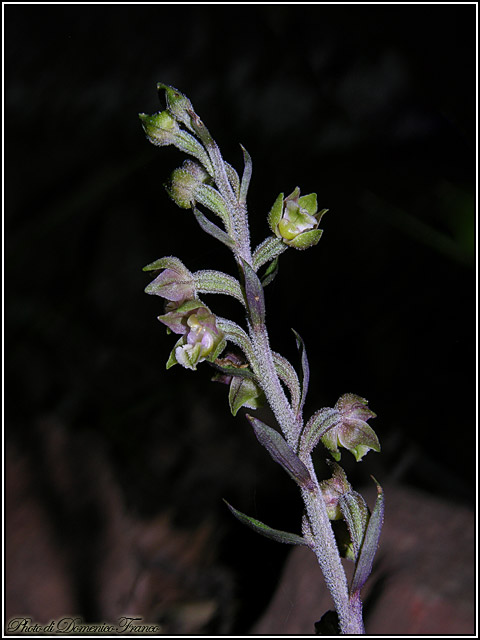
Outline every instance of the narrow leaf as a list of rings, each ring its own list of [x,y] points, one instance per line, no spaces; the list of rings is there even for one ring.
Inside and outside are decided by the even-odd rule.
[[[183,263],[177,258],[172,256],[169,256],[158,259],[142,268],[143,271],[155,271],[163,269],[168,268],[176,270],[185,270],[188,274],[189,272]]]
[[[261,283],[263,288],[264,288],[274,280],[278,273],[279,267],[278,268],[279,261],[277,256],[268,266],[263,275],[261,279]]]
[[[219,147],[212,137],[205,125],[196,113],[193,110],[190,114],[192,119],[191,123],[195,132],[200,139],[208,153],[209,158],[213,167],[213,171],[212,176],[220,193],[229,201],[236,201],[236,197],[228,175],[227,165],[223,159]]]
[[[364,539],[369,518],[369,512],[368,507],[363,498],[358,492],[350,491],[339,497],[339,504],[343,517],[347,524],[353,548],[354,557],[356,561]]]
[[[341,416],[338,410],[330,408],[323,408],[313,414],[305,426],[300,439],[299,451],[304,455],[310,454],[323,436],[332,428],[341,422]]]
[[[247,195],[252,173],[252,163],[250,155],[244,147],[240,145],[242,149],[243,153],[244,161],[244,169],[240,189],[239,197],[239,201],[242,205],[246,203]]]
[[[241,522],[253,530],[262,535],[275,541],[288,544],[303,545],[308,545],[307,541],[302,537],[298,535],[271,528],[260,521],[246,515],[232,507],[226,500],[223,500],[233,515]]]
[[[226,228],[228,230],[230,222],[229,221],[229,216],[226,202],[225,201],[218,191],[211,186],[206,184],[202,184],[195,190],[195,200],[207,208],[216,215],[220,217]]]
[[[228,341],[230,341],[241,349],[245,355],[249,363],[255,362],[253,346],[249,337],[242,327],[241,327],[236,323],[225,318],[217,317],[216,319],[217,325],[224,333]]]
[[[214,177],[214,170],[211,162],[205,149],[195,137],[185,131],[182,131],[176,135],[173,144],[180,150],[196,158],[204,167],[211,176]]]
[[[305,345],[300,335],[293,329],[292,330],[294,333],[301,358],[302,373],[301,382],[301,398],[299,408],[299,415],[302,412],[304,405],[309,384],[309,365]]]
[[[268,262],[276,258],[288,249],[288,247],[281,239],[274,236],[269,236],[256,248],[253,254],[253,266],[255,271]]]
[[[224,294],[235,298],[245,306],[245,302],[242,290],[239,282],[233,277],[220,271],[210,270],[204,270],[193,273],[193,277],[195,284],[196,291],[199,293]]]
[[[273,358],[276,371],[282,381],[287,387],[290,393],[291,403],[294,411],[297,411],[300,401],[300,385],[297,374],[294,368],[288,360],[279,354],[274,352],[273,354]]]
[[[217,226],[213,223],[201,212],[194,206],[193,211],[195,216],[199,224],[203,231],[212,236],[230,248],[234,247],[233,242],[229,236]]]
[[[312,490],[314,486],[309,472],[307,468],[290,447],[279,432],[268,426],[256,418],[247,414],[246,416],[252,425],[256,436],[260,443],[267,449],[274,461],[281,465],[285,470],[299,486]]]
[[[378,547],[378,543],[383,523],[384,511],[384,498],[383,489],[373,477],[377,485],[377,497],[374,509],[370,517],[357,563],[350,590],[350,594],[352,595],[361,590],[371,572],[373,564],[373,560]]]
[[[228,178],[233,189],[237,197],[239,196],[240,188],[240,182],[239,177],[237,172],[229,163],[225,162],[225,167]]]
[[[242,269],[244,277],[244,282],[245,296],[251,321],[254,326],[257,326],[264,323],[265,315],[265,304],[263,288],[261,283],[258,277],[248,263],[242,259]]]

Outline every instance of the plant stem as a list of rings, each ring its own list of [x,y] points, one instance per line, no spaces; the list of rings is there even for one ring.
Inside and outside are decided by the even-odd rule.
[[[313,548],[335,605],[342,634],[364,634],[361,602],[359,597],[350,601],[347,581],[332,528],[310,455],[307,459],[302,460],[309,470],[314,484],[314,490],[302,489],[302,496],[310,524],[314,543]],[[275,368],[266,328],[263,323],[255,325],[249,323],[250,335],[254,347],[256,367],[260,374],[259,381],[281,429],[290,447],[296,452],[301,427],[286,397]]]
[[[302,496],[306,509],[311,529],[314,544],[313,549],[323,573],[327,587],[333,599],[338,616],[340,629],[342,634],[364,634],[364,629],[362,617],[362,605],[359,597],[350,601],[347,581],[332,528],[310,456],[303,461],[309,470],[315,485],[315,491],[302,489]]]
[[[272,409],[283,434],[287,442],[294,451],[296,450],[300,431],[298,422],[285,394],[274,365],[273,356],[270,346],[267,330],[264,324],[255,325],[249,323],[250,335],[254,348],[257,369],[260,375],[258,380]]]
[[[314,485],[314,489],[302,488],[302,495],[313,536],[313,550],[316,555],[338,615],[340,629],[342,634],[363,634],[362,605],[358,594],[350,601],[347,580],[326,508],[310,454],[306,459],[302,460],[309,470]],[[258,376],[258,381],[265,394],[287,443],[296,453],[303,424],[301,416],[297,416],[288,401],[276,370],[265,322],[255,322],[248,312],[249,332],[254,351],[254,360],[251,364]],[[250,246],[250,235],[246,207],[240,203],[236,203],[230,217],[234,222],[233,229],[235,236],[235,252],[238,263],[238,255],[251,266],[253,261]],[[221,164],[221,157],[215,146],[210,156],[214,165]],[[231,193],[226,193],[230,206],[232,206]],[[257,294],[263,296],[263,289]]]

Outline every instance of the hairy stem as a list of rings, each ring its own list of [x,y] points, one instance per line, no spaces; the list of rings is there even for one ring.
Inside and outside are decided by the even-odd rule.
[[[262,388],[288,444],[294,451],[296,450],[301,427],[295,417],[294,411],[289,403],[282,386],[276,370],[266,327],[263,323],[256,325],[249,323],[250,335],[254,348],[257,368],[260,373],[258,381]]]
[[[310,524],[314,542],[313,550],[317,558],[336,608],[342,634],[364,634],[361,602],[359,597],[350,601],[347,581],[331,524],[329,519],[310,455],[308,455],[305,463],[312,477],[314,489],[302,488],[302,496]],[[254,368],[259,374],[258,381],[264,392],[285,438],[287,442],[295,452],[298,447],[299,437],[303,427],[301,416],[296,415],[286,396],[275,367],[273,353],[270,346],[267,329],[264,322],[254,322],[249,314],[249,332],[254,351]],[[248,230],[248,224],[245,218],[245,225]]]
[[[311,457],[302,460],[309,470],[315,486],[315,490],[302,489],[302,495],[312,533],[314,544],[313,549],[324,576],[327,587],[333,599],[338,616],[340,629],[342,634],[364,634],[364,629],[362,617],[362,605],[359,597],[352,601],[349,596],[347,580],[338,550],[334,534],[316,476]]]

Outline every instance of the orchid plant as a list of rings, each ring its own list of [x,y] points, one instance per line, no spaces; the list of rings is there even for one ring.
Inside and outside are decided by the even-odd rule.
[[[298,333],[294,332],[301,363],[299,373],[286,358],[271,349],[266,323],[264,289],[277,275],[279,256],[289,248],[304,250],[317,245],[322,235],[319,225],[327,209],[318,209],[316,193],[302,195],[298,187],[287,197],[280,193],[267,216],[271,234],[252,251],[246,203],[252,171],[251,157],[242,146],[244,165],[242,177],[223,158],[219,148],[187,97],[173,87],[159,83],[157,89],[165,92],[167,108],[153,115],[139,114],[147,139],[156,146],[173,145],[190,156],[172,175],[167,187],[168,194],[180,208],[191,209],[202,231],[212,236],[232,252],[238,272],[235,276],[211,269],[192,272],[176,257],[163,257],[147,265],[144,270],[157,276],[146,288],[145,292],[165,299],[165,310],[157,319],[178,337],[166,364],[167,369],[177,364],[194,371],[204,361],[216,368],[214,379],[227,384],[230,410],[234,416],[243,407],[253,411],[267,401],[278,423],[275,429],[253,415],[245,414],[259,442],[299,487],[304,506],[301,535],[274,529],[226,504],[233,515],[255,531],[278,542],[309,547],[316,555],[335,606],[335,612],[326,614],[318,624],[319,632],[329,633],[333,614],[337,630],[343,634],[364,634],[360,592],[371,571],[383,520],[383,491],[377,482],[377,499],[371,512],[362,496],[352,488],[340,464],[340,448],[348,449],[359,462],[369,450],[380,451],[379,440],[367,421],[375,416],[364,398],[350,393],[342,395],[332,408],[321,408],[305,421],[303,412],[309,381],[309,366],[304,342]],[[245,327],[215,314],[202,299],[206,294],[221,294],[235,298],[245,311]],[[319,445],[326,452],[330,477],[319,481],[312,459],[312,453]],[[348,583],[341,557],[351,560],[355,566],[352,579]],[[207,210],[216,217],[214,223],[199,207]],[[332,526],[332,521],[343,521],[343,527]]]

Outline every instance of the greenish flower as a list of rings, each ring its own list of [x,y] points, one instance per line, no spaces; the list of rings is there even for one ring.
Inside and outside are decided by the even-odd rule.
[[[300,196],[300,190],[298,187],[285,199],[283,193],[279,195],[272,208],[269,215],[269,221],[270,227],[277,237],[282,239],[286,244],[298,249],[306,249],[318,243],[323,232],[318,226],[322,217],[327,210],[317,211],[317,197],[315,193]]]
[[[158,318],[169,330],[182,336],[174,346],[167,363],[167,369],[178,363],[188,369],[196,370],[196,365],[205,360],[212,362],[217,358],[226,346],[226,340],[223,331],[217,326],[215,317],[207,307],[198,300],[189,300],[176,307],[173,302],[167,305],[168,312]]]
[[[376,414],[367,407],[368,401],[353,394],[345,394],[336,402],[335,409],[339,420],[320,438],[322,442],[336,460],[340,460],[341,455],[338,449],[339,445],[349,450],[355,457],[358,463],[370,449],[380,452],[380,444],[374,431],[367,423],[368,419],[376,417]]]

